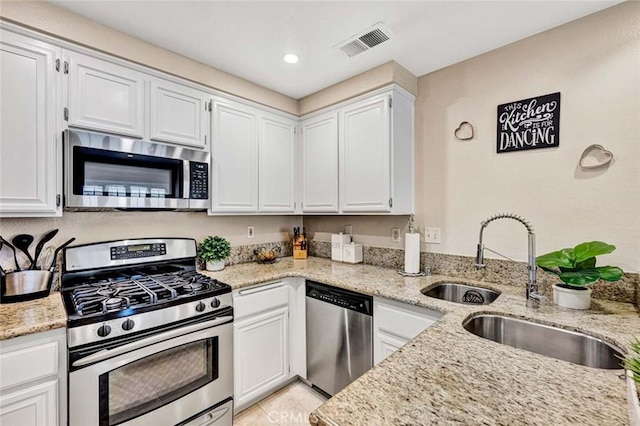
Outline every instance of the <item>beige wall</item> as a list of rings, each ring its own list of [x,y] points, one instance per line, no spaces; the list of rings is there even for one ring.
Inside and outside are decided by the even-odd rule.
[[[571,246],[587,240],[601,240],[617,245],[617,251],[602,260],[619,266],[629,272],[640,272],[640,2],[628,2],[419,78],[419,90],[416,102],[416,219],[418,226],[441,227],[442,244],[428,245],[426,251],[474,256],[481,221],[495,213],[514,212],[527,218],[535,227],[538,254]],[[560,147],[496,155],[496,107],[501,103],[561,91]],[[491,223],[485,233],[485,245],[518,260],[526,260],[526,232],[520,224],[508,220]],[[581,153],[590,144],[601,144],[615,155],[614,163],[606,170],[586,172],[577,166]],[[346,217],[337,221],[351,223],[357,236],[359,228],[380,237],[380,245],[389,246],[387,237],[392,220],[382,218],[377,229],[370,218]],[[304,218],[309,232],[337,232],[336,219],[318,218],[309,222]],[[475,136],[472,141],[460,142],[452,134],[461,121],[469,121],[475,126]]]
[[[396,83],[411,93],[417,95],[417,78],[402,66],[394,61],[391,61],[339,83],[300,99],[299,102],[298,112],[301,116],[315,111],[327,106],[332,105],[390,84]]]
[[[419,145],[417,187],[421,197],[417,206],[418,223],[442,228],[442,244],[429,246],[428,251],[473,255],[481,220],[499,212],[514,212],[527,218],[536,229],[538,254],[575,245],[584,241],[601,240],[617,245],[617,251],[602,260],[619,265],[629,272],[640,272],[640,2],[628,2],[433,73],[419,78],[418,112],[416,133]],[[496,107],[500,104],[554,92],[561,92],[560,147],[496,155]],[[485,245],[519,260],[526,259],[526,233],[521,224],[508,220],[490,224],[485,233]],[[583,150],[591,144],[601,144],[616,157],[610,168],[597,171],[584,171],[577,166]],[[460,142],[452,134],[462,120],[474,124],[476,135],[472,141]]]
[[[293,226],[302,226],[302,218],[298,216],[254,216],[212,217],[203,212],[65,212],[60,218],[2,219],[0,223],[1,235],[5,238],[9,239],[18,234],[25,233],[31,234],[38,238],[52,229],[61,229],[51,244],[60,244],[72,237],[76,237],[74,244],[79,244],[102,241],[143,237],[189,237],[200,241],[209,235],[219,235],[228,239],[232,246],[290,240]],[[11,250],[5,249],[0,252],[1,265],[12,268]],[[247,239],[247,228],[250,224],[255,227],[255,238]]]
[[[293,114],[297,114],[298,102],[294,99],[172,52],[107,27],[89,19],[51,4],[39,1],[1,1],[0,8],[0,18],[61,38],[150,67],[247,99]]]

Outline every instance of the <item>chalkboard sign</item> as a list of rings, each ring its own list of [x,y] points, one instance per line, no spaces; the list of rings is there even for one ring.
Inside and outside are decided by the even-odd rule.
[[[497,153],[501,153],[559,146],[560,98],[560,92],[503,104],[497,107]]]

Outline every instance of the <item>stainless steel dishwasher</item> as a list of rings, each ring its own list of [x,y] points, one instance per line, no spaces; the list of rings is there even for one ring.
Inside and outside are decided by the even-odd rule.
[[[373,366],[372,329],[373,297],[306,280],[306,317],[307,379],[313,385],[331,396],[338,392]]]

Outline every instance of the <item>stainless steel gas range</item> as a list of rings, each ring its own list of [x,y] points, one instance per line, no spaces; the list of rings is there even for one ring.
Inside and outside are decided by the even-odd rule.
[[[63,255],[62,293],[68,316],[69,377],[69,422],[71,426],[144,425],[231,425],[233,409],[232,323],[233,319],[231,287],[196,272],[196,243],[194,239],[163,238],[103,242],[66,248]]]

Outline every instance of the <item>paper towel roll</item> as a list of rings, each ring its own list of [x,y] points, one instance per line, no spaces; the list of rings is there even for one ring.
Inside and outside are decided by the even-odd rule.
[[[420,269],[420,233],[415,233],[409,234],[408,232],[405,236],[405,259],[404,266],[405,264],[404,272],[414,274],[419,273]]]

